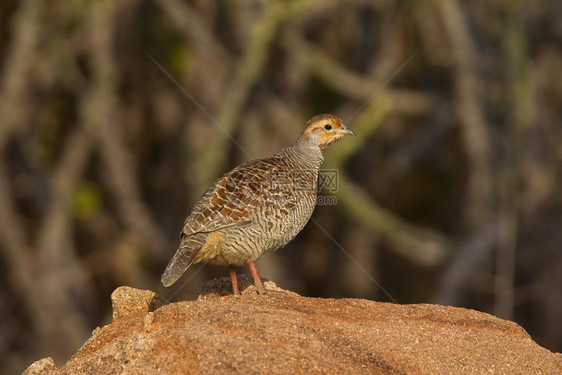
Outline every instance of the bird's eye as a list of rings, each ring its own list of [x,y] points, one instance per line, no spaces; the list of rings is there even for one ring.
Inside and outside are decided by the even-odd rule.
[[[323,127],[327,130],[331,130],[332,128],[332,126],[328,124],[327,124]]]

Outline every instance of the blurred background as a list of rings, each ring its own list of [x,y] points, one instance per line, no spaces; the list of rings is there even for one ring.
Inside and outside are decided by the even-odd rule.
[[[265,255],[257,263],[261,276],[307,297],[354,297],[402,303],[437,303],[475,309],[519,322],[542,347],[562,352],[562,20],[562,3],[556,0],[518,1],[394,1],[390,0],[314,1],[195,1],[163,0],[77,1],[3,0],[0,5],[0,347],[0,373],[17,373],[41,357],[52,356],[59,367],[83,344],[95,327],[109,323],[111,316],[110,292],[122,285],[152,290],[174,301],[196,298],[204,281],[227,275],[227,269],[196,265],[174,286],[165,290],[159,277],[178,246],[180,229],[193,204],[216,178],[241,162],[271,154],[292,143],[312,115],[328,112],[340,116],[357,133],[326,150],[324,169],[338,169],[338,192],[322,192],[337,199],[337,204],[318,206],[308,226],[285,249]]]

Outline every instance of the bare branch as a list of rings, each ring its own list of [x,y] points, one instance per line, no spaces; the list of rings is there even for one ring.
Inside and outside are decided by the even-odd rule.
[[[467,197],[464,211],[468,222],[473,228],[490,218],[490,204],[492,184],[492,178],[490,162],[490,141],[481,101],[482,87],[476,68],[476,53],[473,40],[461,8],[457,0],[441,0],[436,3],[442,16],[446,31],[450,39],[450,47],[455,57],[455,87],[458,100],[457,109],[463,137],[464,149],[469,164]]]
[[[89,26],[93,52],[94,86],[87,97],[82,113],[82,122],[90,134],[96,139],[101,152],[106,178],[106,182],[114,195],[116,203],[122,217],[131,230],[146,239],[149,245],[148,250],[152,251],[154,255],[160,256],[158,249],[162,248],[165,241],[156,222],[152,218],[141,197],[140,189],[133,157],[124,143],[121,124],[125,121],[118,105],[117,91],[118,73],[116,68],[112,50],[112,31],[115,24],[115,10],[116,4],[101,2],[94,6]]]

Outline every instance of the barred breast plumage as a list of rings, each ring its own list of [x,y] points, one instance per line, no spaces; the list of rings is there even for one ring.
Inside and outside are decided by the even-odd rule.
[[[254,263],[263,253],[283,247],[297,235],[309,220],[315,207],[318,172],[323,160],[322,151],[332,143],[353,132],[336,116],[323,114],[314,117],[308,121],[305,129],[293,145],[272,156],[247,162],[224,174],[205,192],[186,220],[181,235],[181,242],[179,248],[162,276],[162,283],[166,286],[173,284],[191,264],[205,261],[213,264],[227,266],[232,280],[234,294],[239,294],[236,278],[236,268],[247,263],[253,275],[258,294],[265,291]]]

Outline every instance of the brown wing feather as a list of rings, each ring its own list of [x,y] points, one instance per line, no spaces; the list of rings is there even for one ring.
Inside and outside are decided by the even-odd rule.
[[[291,196],[289,189],[283,189],[294,184],[289,173],[283,173],[288,168],[280,157],[273,156],[244,163],[220,177],[204,194],[194,208],[184,224],[182,235],[187,236],[202,232],[210,232],[233,226],[250,224],[255,218],[259,210],[267,210],[271,205],[276,203],[276,197]]]

